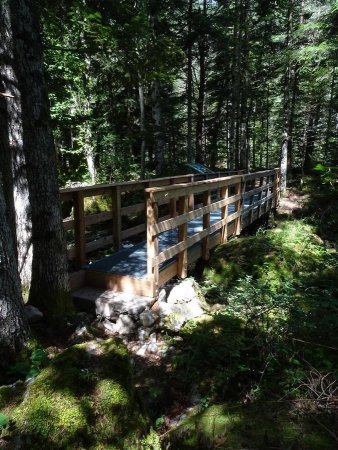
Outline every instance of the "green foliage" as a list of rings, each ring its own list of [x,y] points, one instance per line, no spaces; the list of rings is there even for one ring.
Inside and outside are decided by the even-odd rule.
[[[104,182],[139,178],[141,170],[141,145],[145,143],[145,172],[153,175],[156,156],[156,139],[153,113],[153,81],[160,81],[161,126],[159,132],[162,139],[166,172],[175,172],[178,165],[186,161],[187,132],[189,132],[193,154],[196,145],[195,134],[199,118],[198,110],[203,92],[208,100],[204,105],[203,124],[205,139],[203,158],[206,164],[245,167],[246,161],[237,161],[240,142],[248,141],[253,168],[278,165],[280,144],[286,109],[292,112],[292,159],[294,166],[299,167],[304,164],[304,152],[313,161],[337,162],[334,106],[337,94],[335,87],[336,47],[336,11],[334,1],[314,6],[313,2],[294,3],[249,2],[240,6],[232,0],[226,9],[220,2],[208,2],[205,12],[199,2],[193,1],[191,12],[186,2],[134,2],[130,0],[109,2],[49,2],[44,0],[39,3],[42,21],[47,74],[50,91],[51,111],[62,185],[75,181],[90,182],[88,156],[92,157],[96,170],[96,181]],[[144,119],[140,117],[140,86],[144,95]],[[286,73],[290,73],[289,100],[285,96]],[[200,78],[201,61],[205,60],[206,82]],[[192,106],[191,129],[187,125],[188,105]],[[189,73],[193,73],[191,91],[187,91]],[[241,120],[232,116],[232,112],[239,110],[243,116]],[[241,124],[244,117],[248,125],[242,130]],[[226,128],[229,136],[225,143],[223,138]]]
[[[174,371],[189,392],[199,392],[194,413],[169,434],[168,441],[174,447],[185,449],[221,448],[225,445],[230,448],[253,446],[259,448],[299,445],[306,450],[334,448],[331,436],[308,415],[306,411],[316,411],[320,422],[330,430],[332,426],[330,419],[334,403],[334,393],[338,385],[338,343],[336,330],[338,325],[338,292],[337,288],[338,270],[338,258],[337,249],[324,242],[317,234],[315,219],[311,214],[306,220],[289,220],[279,223],[276,228],[253,236],[234,240],[216,249],[204,274],[204,290],[214,312],[207,319],[189,322],[181,332],[182,341],[176,341],[177,352],[174,358]],[[323,199],[319,198],[312,208],[323,204]],[[329,210],[326,220],[331,220],[333,210]],[[304,413],[300,419],[295,412]]]
[[[0,412],[0,432],[1,430],[1,429],[5,427],[8,423],[9,422],[9,418],[4,414]]]
[[[30,346],[22,351],[21,354],[16,363],[9,367],[8,371],[8,375],[16,380],[17,379],[29,379],[34,378],[38,375],[42,368],[46,366],[49,362],[48,355],[43,348],[34,342],[32,342]]]
[[[337,360],[325,345],[338,346],[334,330],[338,325],[337,313],[338,308],[337,285],[337,253],[327,250],[321,239],[314,233],[315,229],[303,220],[285,222],[275,229],[253,237],[237,239],[216,250],[211,260],[210,267],[205,270],[204,290],[210,303],[224,305],[206,321],[189,323],[183,330],[184,342],[180,345],[173,364],[191,386],[197,386],[205,398],[228,398],[235,386],[247,386],[242,394],[252,399],[265,398],[271,395],[307,395],[306,379],[312,366],[322,373],[333,372]],[[302,345],[299,338],[310,343]],[[318,346],[312,347],[311,342],[316,342]]]
[[[338,188],[338,167],[334,166],[326,166],[322,164],[317,164],[313,169],[319,172],[320,172],[322,181],[323,183],[328,185],[334,188]]]

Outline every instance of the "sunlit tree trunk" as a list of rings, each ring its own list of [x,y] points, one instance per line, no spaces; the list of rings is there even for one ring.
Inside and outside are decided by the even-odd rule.
[[[284,77],[284,81],[283,116],[283,135],[282,140],[280,162],[281,160],[281,191],[286,192],[287,171],[288,163],[288,155],[291,136],[290,134],[291,112],[291,90],[293,75],[293,68],[291,63],[289,62],[286,69]],[[292,35],[292,20],[293,4],[292,0],[290,0],[287,16],[287,27],[286,48],[288,49],[291,43]]]
[[[7,220],[2,177],[0,171],[0,275],[0,367],[4,363],[8,364],[8,362],[14,355],[18,353],[26,342],[29,336],[29,331],[28,324],[25,318],[21,291],[20,280],[17,268],[16,260],[11,233]]]
[[[31,0],[9,0],[11,25],[15,31],[14,44],[14,59],[10,61],[17,78],[19,91],[21,96],[21,112],[23,152],[25,156],[30,205],[31,205],[32,239],[33,246],[32,277],[29,300],[33,304],[37,306],[49,317],[62,316],[70,307],[69,284],[67,270],[67,262],[56,169],[56,154],[50,126],[49,111],[49,104],[43,71],[42,50],[38,20]]]
[[[11,169],[9,153],[9,136],[7,123],[8,123],[6,103],[6,98],[0,94],[0,154],[1,158],[0,173],[0,367],[4,364],[8,364],[9,360],[19,352],[26,342],[29,336],[29,328],[25,317],[15,247],[16,240],[13,235],[15,228],[12,222],[16,219],[10,214],[13,209],[13,194],[7,184],[11,177]],[[4,4],[0,6],[1,18],[3,12],[2,7]]]
[[[193,62],[192,51],[193,43],[191,42],[192,24],[192,20],[193,0],[189,0],[188,17],[188,37],[187,60],[187,75],[186,84],[187,106],[187,162],[193,162],[192,133],[192,112],[193,88],[192,90],[193,82],[192,66]]]
[[[3,106],[6,110],[7,121],[4,125],[8,131],[9,147],[6,155],[3,151],[0,158],[3,159],[2,164],[6,164],[8,170],[4,176],[6,197],[10,194],[14,200],[15,210],[15,222],[16,236],[14,237],[17,244],[15,251],[17,255],[19,272],[23,287],[29,288],[31,281],[32,253],[31,222],[30,203],[26,169],[27,167],[23,147],[22,111],[21,96],[18,79],[13,65],[15,58],[13,36],[11,22],[11,17],[10,0],[4,0],[0,2],[0,27],[1,31],[0,48],[0,66],[1,88],[7,95],[2,99],[7,104]]]
[[[198,93],[197,106],[196,129],[196,144],[195,142],[196,151],[195,158],[197,163],[204,163],[204,143],[203,139],[205,131],[205,106],[206,93],[205,89],[206,79],[206,38],[205,34],[200,37],[198,44],[199,52],[199,82]],[[203,15],[206,16],[207,12],[207,0],[203,0]]]
[[[140,153],[141,171],[141,179],[145,179],[145,166],[146,144],[146,126],[145,107],[144,90],[143,85],[142,78],[140,73],[138,73],[138,91],[139,97],[140,119],[140,123],[141,145]]]
[[[152,90],[152,108],[154,123],[154,147],[155,167],[156,175],[160,177],[163,173],[164,165],[164,149],[165,145],[164,140],[162,126],[162,116],[161,93],[161,85],[160,80],[156,79],[153,83]]]
[[[335,91],[336,77],[336,67],[334,67],[332,72],[332,76],[330,89],[330,93],[327,119],[326,132],[324,148],[325,162],[327,163],[329,159],[330,139],[332,131],[332,120],[334,101],[335,97],[334,93]]]

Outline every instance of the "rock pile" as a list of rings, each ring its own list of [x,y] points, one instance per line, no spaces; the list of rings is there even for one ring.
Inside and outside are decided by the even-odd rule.
[[[141,357],[150,354],[166,355],[168,350],[159,343],[156,337],[156,333],[164,329],[178,332],[187,321],[204,315],[209,309],[201,290],[195,280],[190,278],[161,290],[156,301],[147,297],[142,297],[124,293],[113,293],[109,291],[102,292],[91,289],[83,289],[75,293],[74,298],[75,303],[78,307],[94,313],[99,319],[106,332],[121,336],[126,341],[131,340],[136,341],[138,345],[134,350],[137,356]]]

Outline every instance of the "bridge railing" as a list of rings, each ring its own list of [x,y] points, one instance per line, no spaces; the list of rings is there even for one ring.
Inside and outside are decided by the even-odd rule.
[[[237,175],[202,181],[176,184],[172,186],[146,188],[147,200],[147,266],[148,278],[152,280],[156,294],[158,287],[176,275],[183,278],[187,275],[187,264],[199,258],[208,259],[210,250],[219,243],[223,243],[232,235],[239,235],[242,229],[249,225],[271,209],[277,206],[279,195],[279,168],[245,175]],[[177,242],[164,249],[159,250],[159,238],[160,234],[169,232],[177,229]],[[164,220],[159,220],[159,205],[165,200],[174,203],[172,218]],[[189,236],[188,231],[188,223],[199,218],[202,223],[202,229]],[[196,199],[202,197],[202,204],[196,205]],[[218,215],[211,220],[212,213],[217,211]]]
[[[146,221],[146,207],[144,197],[144,189],[154,187],[169,186],[178,183],[187,183],[230,175],[229,171],[212,174],[192,174],[153,179],[80,187],[61,189],[60,194],[61,201],[72,214],[63,220],[65,230],[70,236],[68,244],[68,258],[73,261],[74,268],[80,268],[86,263],[88,253],[112,246],[116,252],[121,249],[123,241],[145,233],[147,228]],[[103,196],[109,199],[111,206],[109,211],[94,213],[86,213],[86,198],[93,198]],[[160,214],[159,220],[165,220],[175,215],[176,203],[165,198],[159,202],[159,206],[167,205],[167,210]],[[101,227],[103,235],[99,237],[93,233],[88,232],[92,226]],[[190,207],[193,207],[193,197],[190,197]],[[137,216],[136,225],[133,219]]]

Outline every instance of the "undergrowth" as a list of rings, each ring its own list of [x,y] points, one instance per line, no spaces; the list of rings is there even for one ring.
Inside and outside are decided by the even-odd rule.
[[[219,403],[228,411],[229,404],[254,408],[254,414],[241,411],[240,424],[228,426],[224,414],[217,418],[223,425],[223,434],[211,432],[215,424],[211,422],[206,426],[202,415],[186,421],[173,436],[173,442],[181,448],[243,448],[238,446],[257,448],[293,448],[312,449],[333,449],[337,438],[331,432],[337,410],[338,382],[338,259],[336,235],[338,228],[336,212],[337,192],[328,191],[326,197],[321,190],[310,198],[301,216],[278,221],[273,229],[260,229],[256,235],[237,239],[217,248],[204,272],[202,284],[204,292],[214,311],[207,320],[189,322],[183,329],[174,362],[176,377],[179,373],[187,390],[198,393],[198,410],[207,414]],[[268,435],[281,426],[283,430],[269,442],[257,431],[245,431],[248,417],[258,423],[271,402],[275,402],[274,412],[283,410],[282,426],[277,416],[274,421],[266,418],[262,427]],[[292,440],[286,439],[288,426],[293,427]],[[224,447],[218,445],[220,435],[224,438]]]

